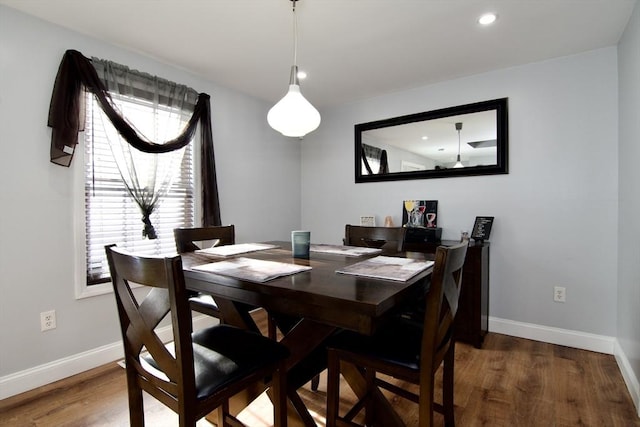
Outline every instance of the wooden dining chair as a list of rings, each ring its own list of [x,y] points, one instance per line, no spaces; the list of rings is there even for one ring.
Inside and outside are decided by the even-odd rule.
[[[382,249],[383,254],[393,255],[403,251],[404,238],[406,229],[403,227],[381,227],[359,226],[346,224],[345,231],[344,244],[349,246],[368,247]]]
[[[463,268],[468,244],[466,241],[454,246],[437,248],[430,286],[425,299],[424,317],[420,323],[399,316],[383,326],[372,337],[344,331],[328,346],[327,427],[354,425],[353,418],[364,408],[366,426],[376,425],[376,407],[374,400],[382,397],[379,387],[418,404],[419,427],[429,427],[433,425],[433,410],[443,413],[446,427],[454,426],[453,382],[454,376],[454,345],[452,329],[457,309]],[[366,391],[351,411],[339,416],[340,362],[349,363],[362,370],[366,379]],[[443,404],[434,403],[434,391],[435,375],[443,361]],[[377,372],[420,386],[417,394],[377,377]]]
[[[206,248],[206,247],[228,245],[235,244],[235,228],[233,224],[230,225],[189,228],[178,228],[174,229],[174,236],[177,252],[180,254]],[[221,313],[213,297],[209,295],[201,293],[192,293],[189,299],[192,310],[215,317],[223,321]],[[267,320],[268,336],[276,340],[277,334],[275,323],[267,312]]]
[[[179,426],[196,426],[196,421],[218,408],[217,426],[226,427],[243,425],[229,413],[229,398],[256,383],[271,381],[275,426],[287,426],[285,361],[289,354],[285,346],[257,333],[222,324],[192,332],[192,319],[180,256],[164,258],[132,255],[111,245],[105,247],[117,305],[124,347],[131,427],[144,426],[143,390],[179,414]],[[165,317],[170,317],[171,344],[165,345],[159,336],[156,327]],[[133,284],[145,286],[150,290],[143,294],[140,289],[132,289]]]
[[[188,228],[178,228],[174,229],[174,236],[177,252],[180,254],[214,246],[230,245],[235,244],[235,229],[234,225],[226,225],[224,226],[219,226]],[[192,310],[217,318],[222,320],[222,315],[214,299],[209,295],[193,292],[189,299]]]

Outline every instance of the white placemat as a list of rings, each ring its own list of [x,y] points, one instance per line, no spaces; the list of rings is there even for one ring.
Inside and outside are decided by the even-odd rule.
[[[277,248],[280,246],[270,244],[256,243],[245,243],[243,244],[223,245],[194,251],[195,253],[214,256],[217,257],[228,257],[253,252]]]
[[[204,271],[232,277],[244,280],[262,283],[278,277],[290,275],[305,271],[311,270],[311,267],[273,261],[260,260],[243,257],[239,257],[233,259],[216,262],[193,267],[194,270]]]
[[[367,255],[373,255],[381,253],[382,249],[372,248],[351,246],[339,245],[317,244],[313,244],[309,246],[311,252],[325,253],[336,254],[353,257],[357,257]]]
[[[397,281],[406,281],[433,265],[435,261],[425,261],[413,259],[395,257],[377,256],[348,266],[336,271],[337,273]]]

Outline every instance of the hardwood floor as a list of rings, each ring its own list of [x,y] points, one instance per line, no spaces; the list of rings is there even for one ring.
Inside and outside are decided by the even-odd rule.
[[[640,421],[613,356],[490,333],[481,351],[463,343],[456,346],[455,384],[455,414],[457,426],[542,426],[640,426]],[[8,427],[41,426],[128,426],[128,411],[124,370],[114,363],[0,402],[0,426]],[[250,427],[269,426],[271,421],[271,406],[267,397],[263,395],[239,416]],[[323,374],[318,392],[312,392],[307,384],[300,393],[319,426],[324,426],[326,379]],[[147,426],[160,427],[177,425],[177,418],[173,412],[145,395]],[[417,412],[414,404],[393,396],[392,402],[408,425],[417,425]],[[353,396],[346,393],[340,396],[345,407]],[[203,427],[213,425],[202,419],[197,425]],[[442,425],[442,419],[436,415],[436,426]]]

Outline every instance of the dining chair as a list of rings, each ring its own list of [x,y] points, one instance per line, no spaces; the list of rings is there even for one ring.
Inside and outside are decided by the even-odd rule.
[[[383,254],[393,255],[403,251],[403,247],[405,232],[405,227],[382,227],[360,226],[346,224],[345,231],[344,244],[349,246],[368,247],[382,249]]]
[[[226,225],[224,226],[196,227],[197,228],[178,228],[174,229],[174,236],[177,252],[180,254],[214,246],[230,245],[235,244],[235,229],[234,225]],[[189,300],[192,310],[217,318],[222,320],[222,315],[214,299],[209,295],[201,293],[192,292]]]
[[[418,404],[419,427],[432,427],[434,410],[444,414],[445,426],[454,426],[453,380],[454,376],[454,345],[452,329],[458,305],[462,273],[468,244],[466,240],[454,246],[437,248],[430,285],[426,295],[424,317],[420,322],[397,316],[370,336],[343,331],[328,347],[327,427],[354,425],[353,418],[364,408],[366,426],[374,426],[377,418],[375,400],[382,397],[380,387]],[[342,416],[339,415],[340,362],[352,364],[364,372],[366,391],[351,411]],[[443,404],[434,403],[434,390],[435,376],[441,364],[443,365]],[[419,386],[417,394],[393,384],[377,376],[378,372]]]
[[[174,229],[174,236],[177,252],[180,254],[206,248],[206,247],[228,245],[235,244],[235,228],[233,224],[230,225],[189,228],[178,228]],[[223,321],[221,313],[213,297],[206,294],[193,292],[189,299],[191,308],[195,311],[215,317]],[[277,338],[276,324],[267,312],[267,320],[268,336],[273,339]]]
[[[130,426],[144,426],[143,390],[179,414],[179,426],[195,426],[198,420],[218,408],[217,425],[221,427],[244,425],[229,413],[229,398],[257,383],[270,381],[274,411],[274,426],[287,426],[285,361],[289,354],[285,346],[260,334],[224,324],[217,325],[192,332],[192,319],[180,256],[168,257],[139,256],[125,252],[113,245],[105,246],[115,295],[124,347],[130,418]],[[170,333],[172,341],[165,346],[156,328],[164,318],[171,318]],[[133,284],[142,286],[150,291],[144,293],[139,289],[132,289]]]

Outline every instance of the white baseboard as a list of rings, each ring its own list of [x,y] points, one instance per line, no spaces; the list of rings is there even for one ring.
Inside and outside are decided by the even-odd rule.
[[[638,417],[640,417],[640,384],[632,369],[626,354],[624,353],[617,340],[616,341],[614,351],[614,355],[630,394],[636,408]]]
[[[115,362],[123,357],[122,341],[109,344],[84,352],[60,359],[32,368],[5,376],[0,378],[0,400],[28,391],[111,362]],[[218,321],[208,316],[200,315],[193,318],[193,326],[195,330],[217,323]],[[160,328],[159,333],[162,339],[170,340],[170,326]]]
[[[575,348],[608,354],[614,354],[614,346],[616,341],[614,337],[593,334],[577,331],[563,329],[515,321],[491,317],[489,319],[489,331],[533,340]]]

